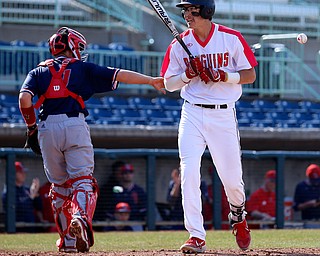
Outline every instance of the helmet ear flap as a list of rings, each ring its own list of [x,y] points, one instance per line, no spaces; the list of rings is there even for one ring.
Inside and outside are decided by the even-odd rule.
[[[204,6],[202,6],[200,10],[200,15],[202,18],[211,20],[215,12],[215,8]],[[181,14],[182,18],[184,18],[184,14],[182,11]]]
[[[200,15],[202,18],[211,20],[215,12],[215,1],[213,0],[181,0],[181,2],[177,4],[176,3],[176,7],[180,7],[181,8],[187,5],[191,5],[200,6]],[[183,14],[182,15],[183,17]]]
[[[202,18],[211,20],[215,12],[215,7],[214,5],[212,6],[202,6],[200,10],[200,15]]]

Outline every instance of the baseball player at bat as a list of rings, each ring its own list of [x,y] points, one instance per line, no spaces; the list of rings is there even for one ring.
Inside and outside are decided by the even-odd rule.
[[[182,201],[184,212],[184,219],[185,227],[189,233],[189,239],[179,248],[185,253],[203,253],[206,249],[206,234],[203,224],[203,217],[201,212],[200,171],[201,159],[207,145],[226,193],[230,207],[229,218],[238,246],[245,251],[249,246],[251,238],[245,217],[245,193],[242,175],[241,153],[238,127],[236,118],[235,103],[240,97],[242,93],[241,84],[249,84],[254,82],[256,77],[254,68],[257,62],[250,48],[243,37],[239,32],[211,21],[215,11],[215,5],[214,0],[183,0],[175,6],[181,8],[181,13],[189,28],[180,35],[194,57],[196,58],[189,59],[187,54],[175,39],[170,44],[164,57],[161,74],[165,79],[165,87],[169,91],[181,90],[180,94],[184,101],[182,109],[178,135],[178,141],[181,171]]]
[[[27,126],[27,136],[31,137],[38,133],[40,149],[38,153],[42,154],[45,173],[48,179],[52,183],[50,195],[56,224],[60,237],[57,242],[58,251],[67,253],[88,252],[94,242],[92,227],[92,218],[95,210],[98,193],[97,181],[93,178],[94,162],[94,151],[90,136],[89,128],[85,120],[88,113],[84,102],[90,98],[93,94],[117,90],[118,82],[134,84],[149,84],[159,91],[165,94],[163,77],[152,77],[128,70],[99,66],[95,64],[84,62],[82,58],[87,45],[85,37],[76,30],[66,27],[62,27],[48,39],[49,49],[54,58],[40,63],[37,68],[30,71],[21,87],[19,99],[20,110]],[[37,126],[34,108],[40,107],[39,123]],[[38,96],[38,101],[33,105],[33,96]]]

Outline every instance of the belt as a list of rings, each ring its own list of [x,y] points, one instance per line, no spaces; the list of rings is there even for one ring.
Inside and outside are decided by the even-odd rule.
[[[228,105],[226,104],[217,105],[213,104],[215,105],[201,104],[193,104],[189,102],[186,99],[186,102],[192,105],[204,108],[215,109],[227,109],[228,107]]]
[[[69,113],[66,113],[66,114],[69,118],[72,117],[79,117],[80,113],[78,112],[73,112]]]
[[[80,117],[78,116],[82,113],[78,112],[70,112],[68,113],[64,113],[66,114],[68,118],[75,117]],[[46,116],[43,116],[39,118],[41,122],[42,121],[45,121],[49,115],[44,115]]]

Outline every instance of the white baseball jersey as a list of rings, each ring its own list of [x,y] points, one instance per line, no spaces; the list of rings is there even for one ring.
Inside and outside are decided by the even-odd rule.
[[[227,72],[235,72],[246,69],[249,69],[257,65],[257,63],[252,51],[242,36],[239,32],[224,26],[212,23],[212,27],[209,35],[206,41],[202,42],[193,31],[190,29],[181,34],[183,40],[193,55],[199,57],[203,64],[207,67],[211,67],[215,69],[221,69]],[[196,77],[191,80],[189,84],[183,87],[181,91],[181,97],[194,104],[224,104],[233,103],[239,99],[242,93],[242,88],[240,84],[222,83],[215,83],[211,82],[206,84],[201,81],[200,77]],[[172,76],[178,75],[182,73],[186,70],[186,65],[189,61],[188,56],[177,40],[173,40],[167,50],[162,67],[161,74],[166,79]]]

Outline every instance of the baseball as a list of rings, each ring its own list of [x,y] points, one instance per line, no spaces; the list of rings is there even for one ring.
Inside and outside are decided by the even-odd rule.
[[[306,34],[302,33],[300,33],[299,35],[298,33],[297,40],[300,44],[305,44],[307,42],[308,38]]]

